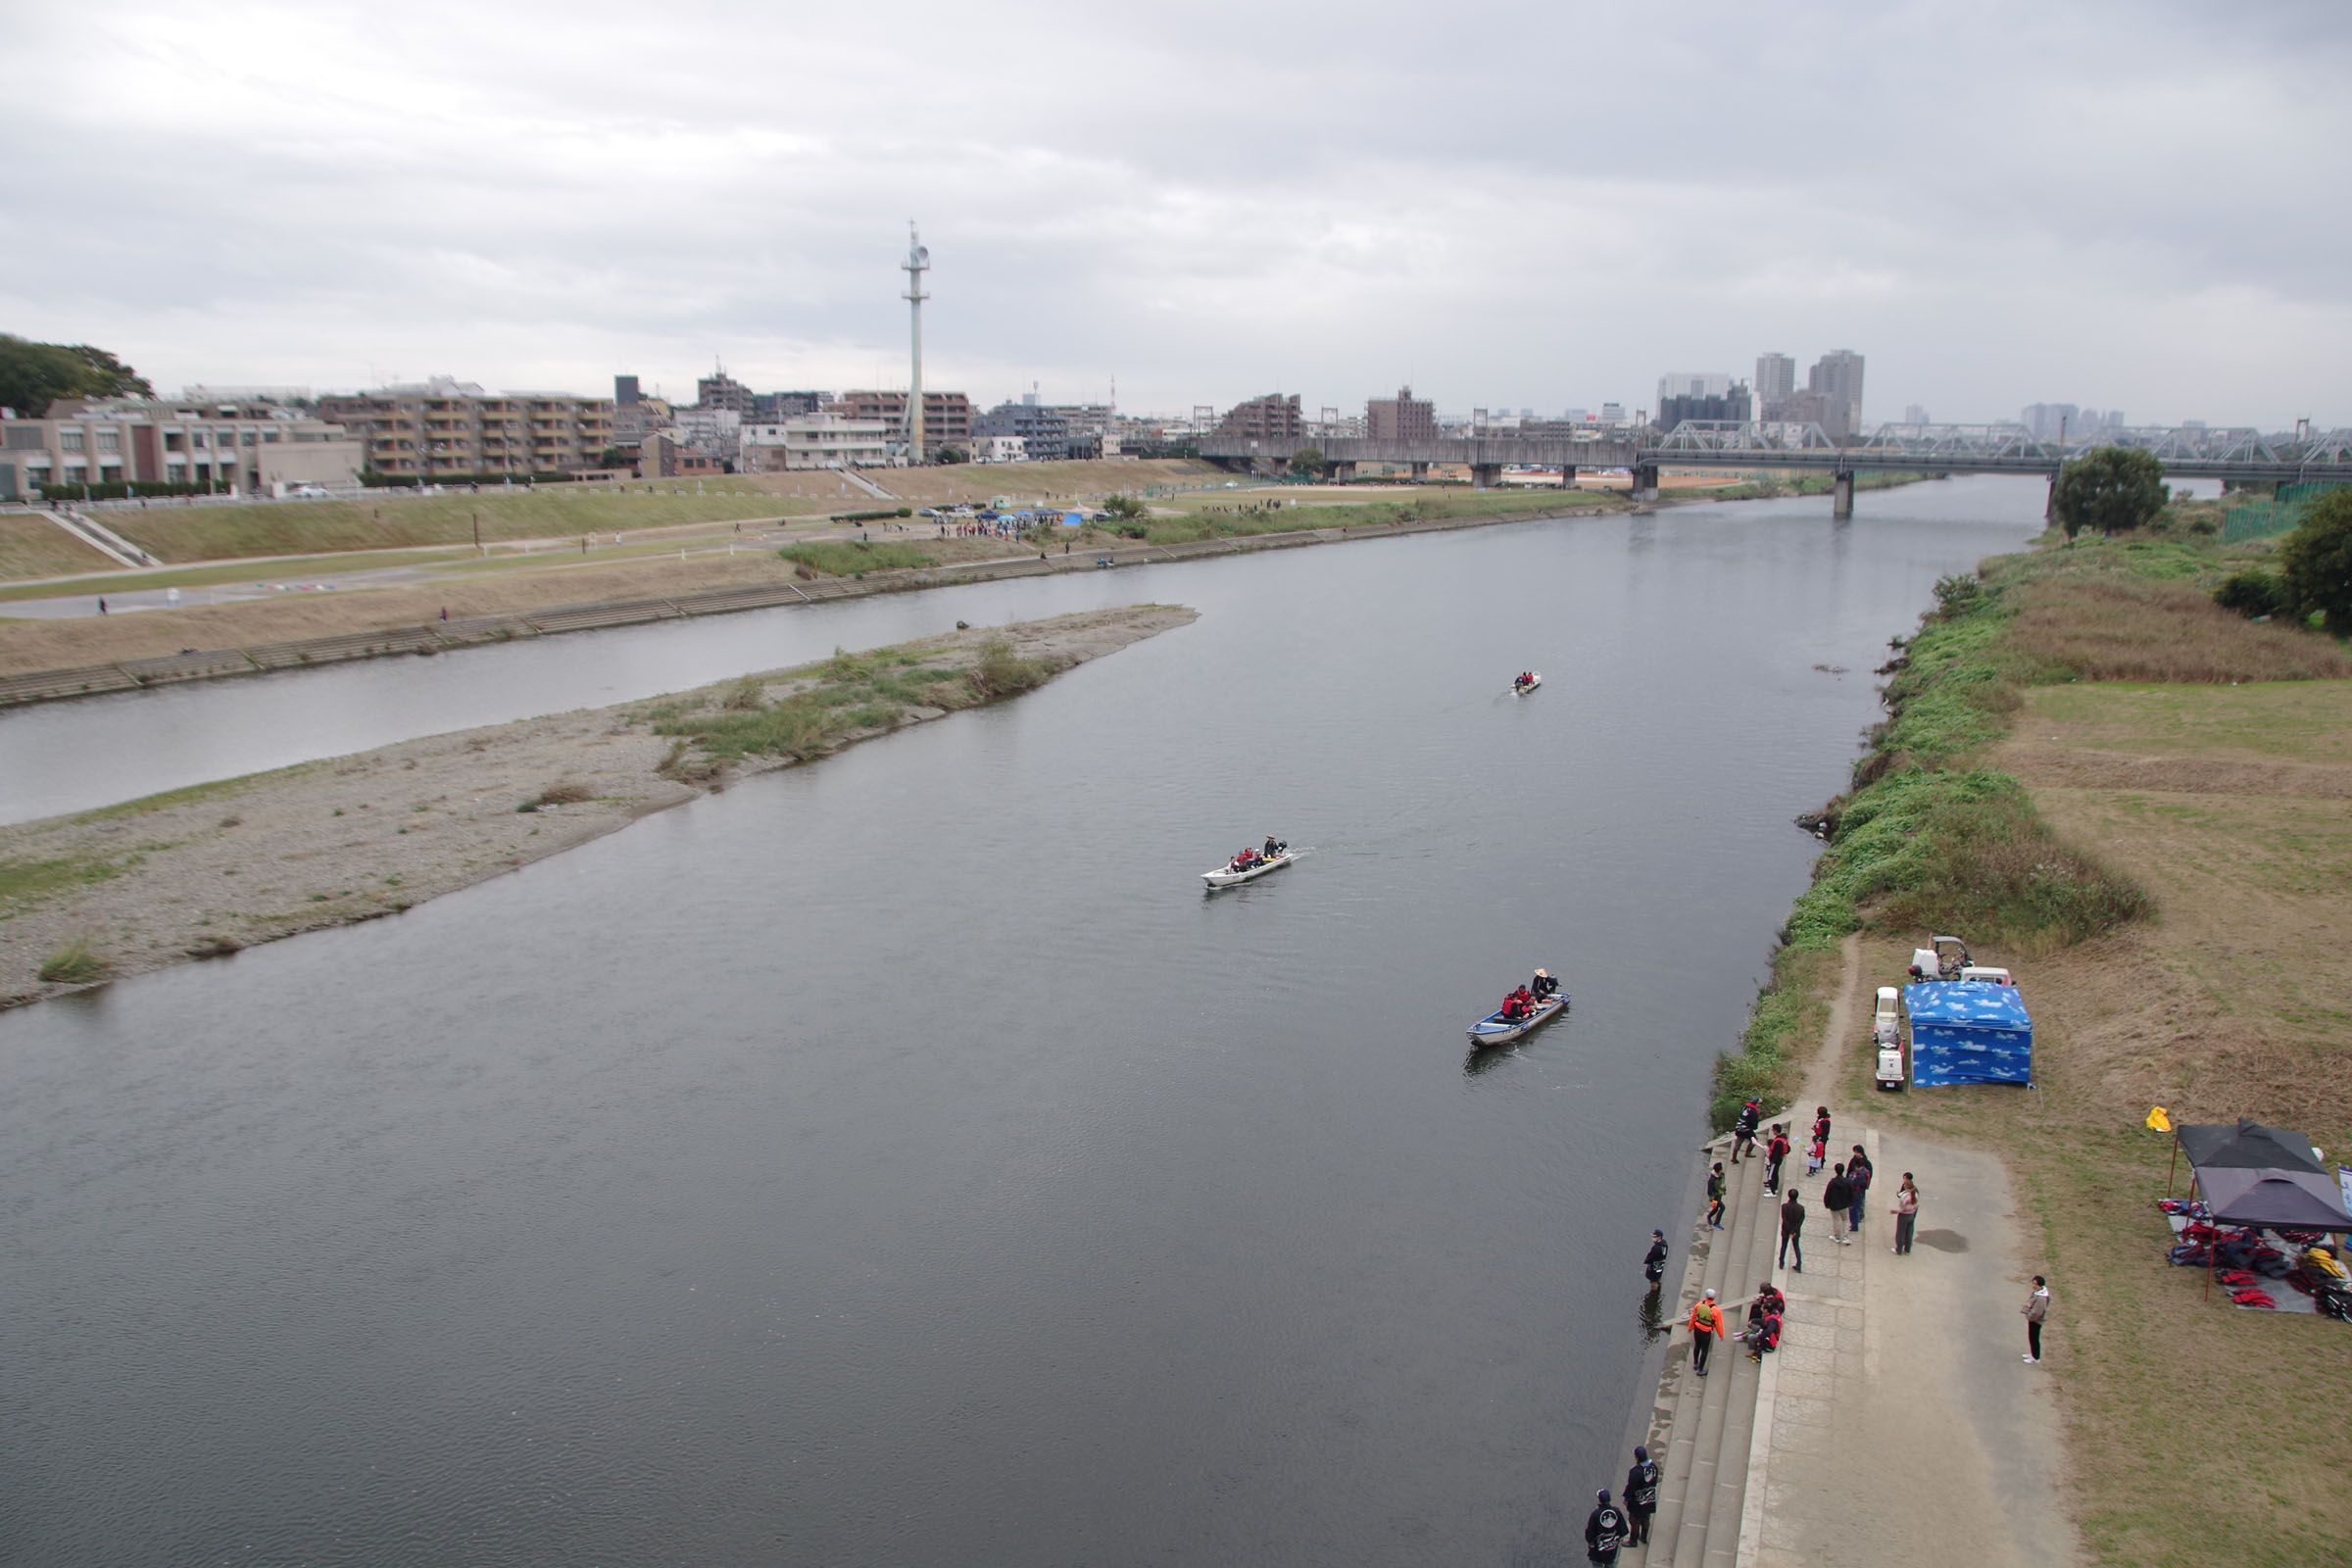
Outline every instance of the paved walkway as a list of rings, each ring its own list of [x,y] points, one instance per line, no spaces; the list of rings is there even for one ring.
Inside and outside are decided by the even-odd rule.
[[[1652,1546],[1624,1556],[1635,1568],[2065,1568],[2080,1561],[2079,1544],[2059,1502],[2060,1424],[2049,1379],[2064,1375],[2063,1301],[2053,1310],[2052,1359],[2026,1366],[2021,1305],[2031,1274],[2003,1169],[1991,1154],[1872,1130],[1872,1103],[1840,1105],[1833,1092],[1842,1062],[1867,1046],[1857,941],[1847,941],[1843,986],[1792,1121],[1808,1127],[1813,1106],[1830,1104],[1834,1122],[1831,1163],[1862,1142],[1877,1173],[1860,1238],[1841,1247],[1819,1198],[1831,1172],[1804,1177],[1800,1151],[1787,1173],[1808,1207],[1804,1269],[1777,1267],[1774,1202],[1761,1194],[1761,1164],[1737,1164],[1726,1232],[1704,1232],[1710,1256],[1692,1255],[1678,1323],[1705,1285],[1738,1303],[1769,1278],[1790,1300],[1781,1350],[1752,1364],[1734,1347],[1717,1350],[1710,1379],[1690,1375],[1685,1330],[1668,1361],[1650,1440],[1666,1470]],[[1907,1169],[1924,1195],[1914,1251],[1892,1255],[1891,1197]],[[1725,1314],[1736,1329],[1745,1310],[1734,1305]]]

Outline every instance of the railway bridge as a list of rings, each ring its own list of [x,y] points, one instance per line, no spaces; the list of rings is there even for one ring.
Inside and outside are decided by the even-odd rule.
[[[2109,446],[2145,451],[2160,461],[2169,476],[2265,484],[2352,482],[2352,428],[2267,433],[2249,427],[2165,426],[2108,427],[2067,440],[2038,437],[2023,424],[1885,424],[1867,435],[1837,441],[1816,424],[1686,420],[1669,432],[1642,429],[1591,438],[1486,434],[1404,441],[1348,437],[1319,445],[1337,477],[1352,477],[1361,464],[1406,466],[1417,480],[1435,464],[1466,466],[1481,488],[1498,484],[1505,466],[1557,468],[1571,484],[1578,469],[1626,469],[1637,498],[1654,497],[1661,467],[1812,471],[1832,473],[1834,514],[1851,515],[1853,478],[1863,472],[2001,473],[2045,476],[2053,488],[2063,465]],[[1278,442],[1210,435],[1198,443],[1201,457],[1239,470],[1279,469],[1292,456]]]

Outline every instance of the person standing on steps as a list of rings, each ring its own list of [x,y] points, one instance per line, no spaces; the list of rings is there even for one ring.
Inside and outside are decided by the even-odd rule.
[[[1851,1213],[1852,1196],[1845,1165],[1841,1162],[1835,1166],[1834,1172],[1824,1191],[1822,1200],[1824,1205],[1833,1215],[1832,1240],[1841,1245],[1851,1245],[1839,1227],[1839,1220]]]
[[[1764,1191],[1767,1196],[1776,1196],[1781,1186],[1784,1163],[1791,1150],[1786,1124],[1774,1124],[1765,1151],[1767,1164]]]
[[[1781,1266],[1787,1266],[1790,1250],[1794,1250],[1795,1260],[1794,1272],[1802,1272],[1802,1257],[1801,1235],[1807,1212],[1801,1201],[1801,1192],[1791,1189],[1781,1207],[1780,1232],[1781,1239],[1779,1260]]]
[[[1659,1288],[1665,1269],[1668,1252],[1668,1246],[1663,1231],[1653,1230],[1651,1244],[1644,1260],[1643,1273],[1648,1286],[1653,1292]]]
[[[1710,1205],[1706,1216],[1709,1227],[1723,1229],[1721,1222],[1725,1208],[1726,1179],[1723,1161],[1713,1163],[1707,1185],[1707,1194]]]
[[[2024,1305],[2020,1309],[2027,1319],[2029,1349],[2022,1359],[2029,1364],[2038,1364],[2042,1356],[2041,1335],[2051,1298],[2044,1277],[2036,1274],[2034,1278],[2034,1289]]]
[[[1725,1337],[1726,1329],[1715,1290],[1707,1289],[1700,1301],[1695,1304],[1690,1318],[1690,1326],[1692,1336],[1692,1365],[1697,1376],[1704,1377],[1708,1374],[1708,1360],[1713,1339]]]
[[[1895,1244],[1891,1250],[1897,1256],[1911,1252],[1919,1202],[1919,1195],[1912,1173],[1905,1171],[1891,1208],[1895,1221]]]
[[[1639,1446],[1634,1450],[1634,1463],[1629,1469],[1625,1485],[1625,1504],[1631,1527],[1629,1544],[1645,1545],[1649,1543],[1651,1519],[1656,1509],[1660,1468],[1649,1456],[1646,1446]]]
[[[1743,1102],[1733,1127],[1735,1146],[1731,1155],[1731,1162],[1739,1163],[1742,1152],[1754,1152],[1755,1135],[1761,1119],[1761,1106],[1758,1101],[1750,1099]]]
[[[1603,1568],[1614,1568],[1628,1533],[1628,1524],[1624,1512],[1612,1501],[1610,1493],[1604,1488],[1596,1494],[1596,1504],[1588,1518],[1585,1534],[1589,1562]]]

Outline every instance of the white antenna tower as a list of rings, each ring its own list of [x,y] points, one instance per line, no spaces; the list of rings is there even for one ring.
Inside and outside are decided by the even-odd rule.
[[[911,377],[907,409],[908,462],[919,466],[925,459],[922,365],[921,304],[928,297],[922,289],[922,274],[930,269],[929,251],[921,244],[914,220],[909,220],[909,253],[902,268],[909,274],[909,287],[904,296],[910,304]]]

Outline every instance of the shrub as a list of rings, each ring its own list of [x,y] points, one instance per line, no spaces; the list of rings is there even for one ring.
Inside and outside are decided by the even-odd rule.
[[[39,968],[38,977],[42,982],[64,984],[88,984],[108,978],[115,970],[110,962],[92,952],[86,938],[75,938],[51,956]]]
[[[2321,612],[2327,631],[2335,636],[2352,635],[2352,488],[2335,488],[2311,505],[2302,521],[2278,549],[2286,593],[2294,608],[2304,613]]]
[[[994,700],[1033,689],[1049,678],[1050,672],[1042,662],[1018,659],[1007,641],[1000,637],[990,639],[981,645],[975,662],[966,673],[967,682],[975,693],[985,700]]]
[[[2146,452],[2121,447],[2103,447],[2062,467],[2053,498],[2059,518],[2069,539],[2085,528],[2102,533],[2128,532],[2144,526],[2161,513],[2168,499],[2161,462]]]
[[[920,567],[935,564],[936,558],[909,544],[856,541],[823,541],[788,545],[777,552],[781,558],[822,575],[848,576],[868,570]]]
[[[2263,617],[2275,614],[2284,607],[2283,584],[2276,574],[2257,568],[2250,568],[2231,574],[2213,592],[2212,599],[2222,608],[2251,617]]]

